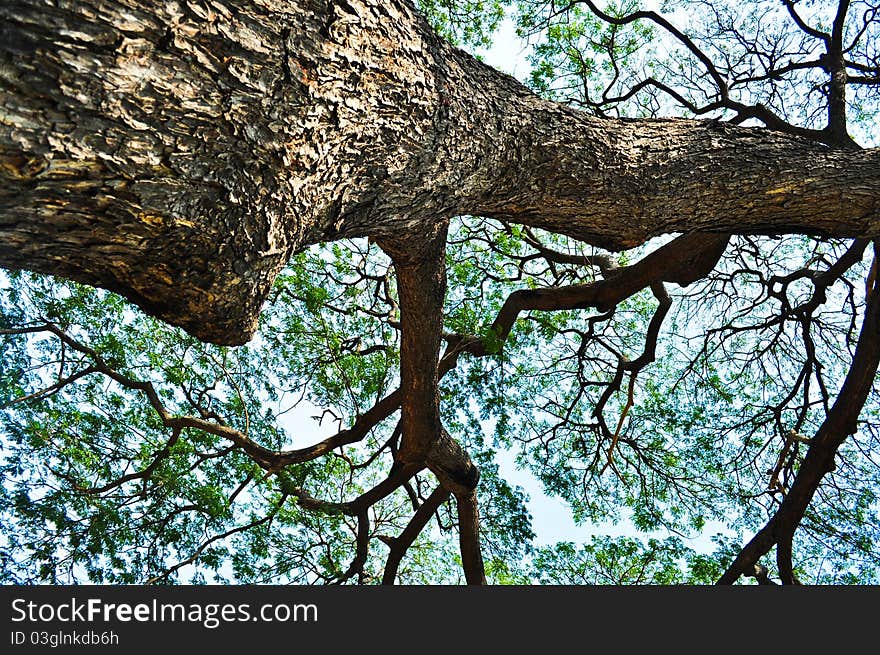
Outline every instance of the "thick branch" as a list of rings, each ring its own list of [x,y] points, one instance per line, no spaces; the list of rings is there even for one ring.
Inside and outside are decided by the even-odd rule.
[[[370,526],[368,513],[365,509],[357,514],[357,520],[356,551],[355,556],[346,572],[337,579],[335,583],[340,584],[357,575],[359,582],[362,583],[364,574],[364,566],[367,560],[369,548],[370,535],[369,528]]]
[[[786,7],[790,15],[798,27],[806,33],[815,38],[823,41],[826,45],[831,41],[831,36],[812,27],[804,21],[795,8],[796,0],[783,0],[783,3]]]
[[[830,77],[828,88],[828,123],[827,130],[834,144],[843,147],[858,147],[848,134],[847,127],[847,114],[846,91],[848,78],[844,53],[844,36],[846,17],[850,4],[849,0],[840,0],[834,21],[830,40],[826,40],[826,70]]]
[[[486,581],[483,561],[481,553],[479,534],[479,509],[475,490],[467,494],[456,495],[456,500],[458,512],[460,549],[462,558],[462,563],[467,584],[472,585],[485,585]]]
[[[515,291],[508,297],[491,326],[494,340],[503,344],[521,312],[532,310],[548,311],[593,308],[606,311],[641,290],[654,284],[668,282],[686,285],[700,279],[712,270],[729,242],[729,235],[699,233],[680,236],[630,266],[613,270],[606,279],[594,283],[559,287]],[[484,341],[472,339],[459,344],[450,351],[449,358],[464,351],[480,357],[489,353]],[[443,373],[448,365],[448,360],[440,365]]]
[[[688,120],[601,120],[538,98],[517,82],[442,42],[405,0],[353,0],[343,3],[238,3],[211,2],[212,11],[179,13],[179,4],[122,0],[64,4],[49,10],[37,0],[0,4],[0,91],[3,97],[0,138],[0,265],[60,275],[119,292],[147,311],[207,341],[236,345],[250,338],[274,278],[293,252],[315,242],[358,236],[418,240],[452,216],[471,214],[537,226],[612,249],[633,247],[656,235],[681,232],[764,233],[797,232],[856,237],[880,235],[880,151],[846,152],[764,130]]]

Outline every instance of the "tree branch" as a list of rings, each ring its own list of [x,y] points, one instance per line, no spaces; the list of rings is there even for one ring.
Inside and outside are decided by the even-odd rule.
[[[718,584],[732,584],[754,566],[774,545],[783,544],[781,555],[783,564],[788,570],[786,544],[790,541],[823,477],[834,469],[836,452],[845,439],[856,431],[858,417],[873,386],[880,360],[880,287],[875,284],[868,297],[862,326],[851,366],[836,400],[812,441],[790,490],[772,518],[743,548],[718,581]],[[791,580],[790,569],[781,574]]]
[[[272,451],[258,444],[240,431],[221,423],[191,416],[175,416],[165,407],[151,382],[145,382],[122,374],[112,367],[93,349],[74,339],[54,324],[44,324],[36,326],[0,330],[0,335],[6,335],[45,332],[53,334],[67,346],[89,357],[94,363],[89,372],[99,372],[127,388],[143,392],[165,426],[177,429],[193,428],[227,439],[247,453],[253,460],[266,470],[277,471],[287,466],[312,460],[329,452],[336,448],[362,440],[375,425],[394,413],[399,407],[401,395],[399,390],[391,393],[362,415],[358,417],[352,427],[309,447],[287,451]]]
[[[484,566],[480,546],[479,509],[475,490],[469,493],[455,495],[458,512],[460,549],[467,585],[486,585]]]
[[[378,243],[392,259],[397,279],[401,317],[400,371],[401,415],[401,440],[396,461],[401,465],[421,467],[440,432],[439,400],[437,366],[442,330],[442,310],[446,287],[445,250],[447,227],[445,222],[436,226],[435,231],[425,239],[386,239]]]

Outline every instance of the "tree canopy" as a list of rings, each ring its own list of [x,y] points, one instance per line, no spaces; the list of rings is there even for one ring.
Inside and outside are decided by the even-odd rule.
[[[420,9],[445,41],[478,51],[490,44],[505,15],[529,44],[529,87],[559,108],[559,124],[549,155],[535,136],[516,144],[533,170],[508,175],[468,213],[432,223],[414,241],[401,238],[400,222],[377,234],[358,226],[304,240],[268,287],[255,332],[246,345],[217,345],[209,313],[178,321],[155,302],[21,269],[46,270],[6,255],[9,270],[0,300],[0,416],[2,452],[0,575],[5,582],[453,583],[641,584],[774,583],[877,584],[880,567],[880,400],[876,374],[880,355],[880,213],[876,198],[880,60],[880,5],[871,2],[777,1],[634,2],[421,0]],[[588,131],[645,125],[670,143],[695,124],[710,135],[659,153],[650,138],[620,135],[644,163],[639,187],[588,176],[574,141]],[[638,534],[548,545],[536,543],[525,491],[505,480],[502,453],[533,474],[548,495],[562,499],[581,525],[626,521]],[[8,216],[38,195],[39,182],[0,192],[0,214]],[[465,129],[455,166],[491,157],[492,140],[468,142]],[[452,72],[431,120],[442,122],[459,104]],[[27,13],[5,8],[11,35],[35,30]],[[0,94],[21,95],[25,78],[0,73]],[[24,118],[0,113],[7,151]],[[437,185],[473,185],[449,163]],[[183,13],[201,21],[214,3],[194,3]],[[712,550],[687,545],[697,535],[712,536]],[[486,96],[515,81],[487,78]],[[533,102],[523,89],[517,105],[496,102],[495,112]],[[10,39],[2,61],[9,71],[18,41]],[[21,162],[1,175],[23,180]],[[586,228],[574,217],[581,206],[592,222]],[[575,195],[577,185],[594,186],[591,195]],[[175,166],[171,152],[155,168]]]

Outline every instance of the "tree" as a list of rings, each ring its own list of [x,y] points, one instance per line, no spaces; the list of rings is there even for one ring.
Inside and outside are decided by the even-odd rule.
[[[57,578],[59,571],[130,581],[169,580],[190,562],[243,579],[394,581],[409,553],[405,580],[445,577],[443,539],[425,560],[411,551],[435,517],[442,535],[457,525],[460,564],[468,583],[493,578],[519,579],[513,564],[530,536],[521,494],[504,483],[491,459],[493,449],[522,439],[530,466],[587,519],[628,507],[641,528],[724,517],[735,506],[735,527],[765,526],[740,550],[723,543],[714,568],[693,554],[691,580],[770,579],[761,558],[775,547],[777,579],[865,579],[877,562],[875,487],[858,481],[876,474],[876,373],[880,351],[876,254],[880,223],[880,150],[861,150],[849,132],[848,112],[876,110],[876,97],[847,99],[849,86],[877,90],[876,5],[784,2],[778,16],[759,1],[752,23],[736,24],[723,3],[706,3],[708,34],[684,33],[663,16],[631,7],[522,2],[520,27],[547,35],[536,51],[535,89],[564,103],[544,99],[443,40],[408,2],[141,3],[123,0],[42,8],[30,2],[3,5],[0,260],[5,267],[53,274],[119,293],[162,324],[91,288],[17,276],[4,309],[4,419],[17,455],[7,460],[3,509],[25,537],[7,536],[6,576]],[[292,447],[271,404],[283,401],[287,384],[309,389],[317,405],[338,412],[339,432],[309,445]],[[497,22],[497,3],[428,2],[429,16],[466,14],[444,32],[480,41],[473,17]],[[798,123],[789,112],[802,86],[817,95],[825,116]],[[644,556],[630,541],[584,549],[585,562]],[[644,45],[664,31],[671,54],[644,68]],[[678,235],[636,260],[597,251],[632,250],[662,235]],[[677,542],[650,542],[647,549],[671,562],[686,553]],[[673,102],[710,120],[655,117]],[[495,421],[494,443],[486,443],[475,412]],[[709,315],[717,322],[702,335],[692,328]],[[376,540],[389,550],[378,574]],[[874,241],[873,274],[862,261]],[[652,580],[679,580],[663,567]]]

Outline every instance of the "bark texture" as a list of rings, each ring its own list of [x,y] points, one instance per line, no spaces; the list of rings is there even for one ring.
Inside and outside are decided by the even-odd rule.
[[[110,0],[42,2],[22,0],[0,4],[0,265],[60,275],[120,292],[145,310],[207,341],[235,345],[249,339],[274,277],[295,250],[312,243],[346,237],[427,237],[451,216],[469,214],[501,218],[564,233],[610,249],[630,248],[653,236],[673,232],[799,232],[862,237],[880,235],[880,151],[844,152],[763,130],[684,120],[600,120],[537,98],[517,82],[440,41],[406,0],[259,0],[255,2]]]
[[[396,462],[402,465],[422,465],[439,436],[441,428],[437,366],[442,333],[442,313],[446,288],[445,247],[447,230],[444,222],[424,241],[400,238],[380,242],[393,261],[397,280],[401,317],[401,343],[400,347],[401,367],[401,424],[402,436]]]

